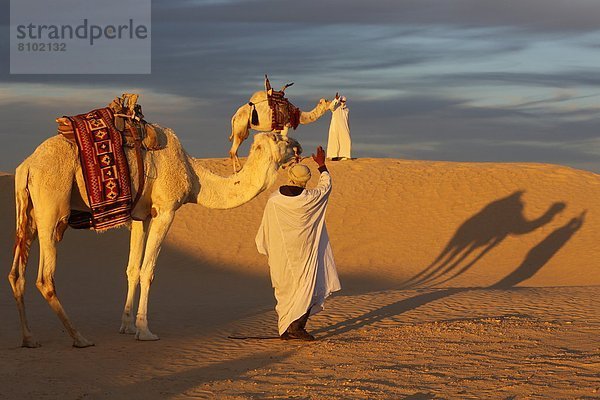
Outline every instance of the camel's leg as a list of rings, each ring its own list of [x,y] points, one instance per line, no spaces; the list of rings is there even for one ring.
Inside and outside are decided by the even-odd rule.
[[[241,170],[241,166],[237,153],[238,149],[242,142],[238,135],[234,135],[234,137],[232,145],[229,152],[230,157],[232,161],[233,169],[234,174]]]
[[[31,243],[36,238],[36,228],[33,209],[30,199],[29,192],[27,188],[29,175],[29,169],[27,165],[23,164],[17,168],[15,178],[16,227],[14,257],[11,269],[8,278],[12,288],[14,297],[16,301],[21,323],[22,337],[22,347],[39,347],[39,343],[34,338],[28,325],[25,308],[24,297],[26,275],[25,275]]]
[[[73,346],[78,348],[93,346],[93,343],[84,338],[73,326],[61,304],[57,296],[55,287],[54,276],[56,268],[56,242],[54,230],[57,223],[49,224],[43,224],[38,222],[38,231],[40,247],[40,258],[38,275],[36,285],[39,290],[50,306],[62,322],[70,336],[73,338]]]
[[[442,258],[445,254],[445,253],[448,249],[448,246],[435,260],[424,269],[403,283],[407,286],[412,286],[418,284],[419,281],[422,276],[427,274],[430,271],[436,267],[438,263]]]
[[[500,243],[504,239],[505,238],[501,237],[496,238],[485,248],[471,261],[457,272],[452,275],[451,277],[447,278],[437,284],[442,284],[448,281],[457,277],[465,272],[478,262],[481,258]]]
[[[437,279],[441,278],[445,275],[451,273],[454,269],[458,268],[465,259],[478,247],[478,243],[473,243],[468,246],[458,258],[451,257],[443,264],[434,271],[429,274],[421,280],[420,284],[432,284]],[[445,265],[450,262],[452,263],[447,266]],[[460,254],[460,250],[456,254]]]
[[[250,129],[250,114],[249,107],[243,105],[232,118],[231,123],[231,134],[229,139],[232,143],[229,153],[233,167],[233,173],[235,174],[241,169],[241,165],[237,153],[242,142],[248,137]]]
[[[419,285],[426,281],[434,275],[439,271],[445,268],[454,258],[460,254],[464,249],[460,247],[456,247],[452,248],[448,245],[441,254],[430,265],[413,277],[408,280],[405,284],[413,286]]]
[[[233,172],[235,174],[241,170],[242,168],[241,163],[237,155],[238,154],[234,154],[232,158]]]
[[[140,297],[136,322],[136,339],[141,340],[157,340],[160,338],[151,332],[148,327],[147,313],[148,299],[150,286],[154,277],[154,270],[157,258],[163,241],[173,220],[174,214],[174,210],[170,209],[166,211],[159,211],[157,216],[151,220],[148,231],[148,237],[142,266],[140,274]]]
[[[25,273],[31,244],[35,237],[35,230],[32,226],[33,229],[28,229],[25,236],[22,240],[15,248],[14,258],[11,270],[9,274],[9,279],[17,305],[20,318],[22,333],[22,347],[36,348],[41,345],[35,340],[29,327],[26,315],[24,299],[25,285]]]
[[[120,333],[135,334],[136,330],[132,310],[133,306],[133,302],[139,282],[141,264],[143,257],[147,231],[148,227],[148,220],[142,221],[133,221],[131,230],[129,260],[126,273],[128,281],[128,291],[120,329]]]

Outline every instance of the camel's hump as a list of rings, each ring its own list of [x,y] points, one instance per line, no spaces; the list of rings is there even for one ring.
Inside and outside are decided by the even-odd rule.
[[[251,97],[249,101],[256,104],[257,103],[261,101],[263,101],[267,99],[267,95],[265,91],[256,91]]]

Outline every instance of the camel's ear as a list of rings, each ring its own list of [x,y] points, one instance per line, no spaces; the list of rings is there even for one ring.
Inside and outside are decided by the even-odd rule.
[[[265,74],[265,91],[268,91],[272,89],[267,74]]]
[[[339,94],[340,93],[336,92],[335,97],[336,100],[340,98]]]

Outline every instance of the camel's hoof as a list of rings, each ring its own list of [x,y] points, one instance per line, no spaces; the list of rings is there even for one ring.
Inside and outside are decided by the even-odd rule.
[[[136,329],[135,325],[131,324],[122,324],[119,330],[119,333],[124,334],[136,334]]]
[[[32,338],[24,338],[22,342],[22,343],[21,347],[30,348],[36,348],[41,347],[41,344],[36,340]]]
[[[136,340],[145,341],[154,341],[159,340],[159,336],[154,334],[149,331],[150,330],[146,330],[144,331],[137,331],[135,337]]]
[[[84,338],[81,338],[73,341],[73,347],[80,348],[84,348],[94,346],[94,343]]]

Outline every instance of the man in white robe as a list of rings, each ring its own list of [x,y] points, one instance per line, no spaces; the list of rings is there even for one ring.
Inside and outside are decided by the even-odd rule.
[[[332,117],[329,130],[327,149],[327,158],[334,160],[346,160],[351,159],[351,140],[349,124],[349,110],[346,104],[346,97],[342,96],[338,106],[332,113]]]
[[[325,214],[331,187],[331,177],[325,165],[325,153],[320,146],[312,157],[319,167],[320,177],[318,185],[313,189],[304,188],[311,177],[310,169],[303,164],[296,164],[288,170],[290,184],[282,186],[270,196],[264,211],[263,219],[256,237],[256,243],[259,253],[267,255],[271,278],[277,302],[278,326],[279,335],[285,340],[294,339],[315,340],[304,328],[309,316],[316,314],[323,309],[325,299],[332,293],[341,289],[325,224]]]

